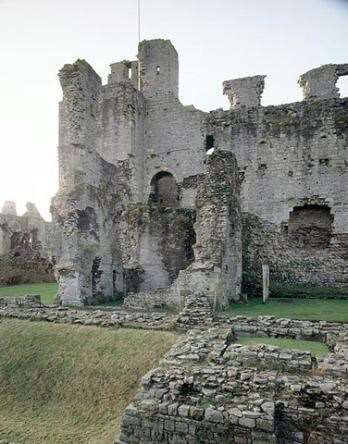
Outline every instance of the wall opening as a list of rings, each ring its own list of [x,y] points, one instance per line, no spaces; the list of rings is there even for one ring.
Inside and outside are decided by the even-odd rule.
[[[340,97],[348,97],[348,77],[347,75],[345,76],[340,76],[337,81],[336,86],[339,89]]]
[[[160,66],[157,66],[156,69],[156,74],[159,75],[160,73]]]
[[[101,261],[101,257],[96,256],[93,261],[92,266],[91,272],[92,284],[92,295],[94,300],[93,302],[98,300],[99,296],[101,296],[100,291],[99,285],[100,283],[100,279],[103,272],[100,268]]]
[[[194,249],[193,247],[196,242],[196,234],[194,229],[195,217],[195,211],[186,209],[176,209],[162,213],[160,217],[156,216],[156,230],[160,240],[160,252],[163,264],[168,274],[168,281],[171,285],[178,276],[180,271],[186,269],[194,260]]]
[[[293,211],[290,213],[288,227],[288,235],[293,240],[301,243],[304,247],[321,248],[325,248],[329,247],[332,235],[333,215],[330,214],[330,208],[323,205],[303,205],[305,206],[294,207]]]
[[[29,243],[31,247],[35,247],[38,243],[38,229],[34,229],[30,231],[29,236]]]
[[[176,181],[172,174],[165,172],[159,172],[152,178],[151,183],[151,192],[150,197],[154,203],[161,205],[159,206],[174,208],[178,206],[178,189]]]
[[[18,248],[16,247],[20,246],[21,238],[20,233],[16,232],[15,232],[11,235],[10,244],[10,248],[13,249]]]
[[[193,262],[194,260],[194,251],[193,246],[196,242],[196,233],[194,229],[193,223],[191,223],[187,225],[187,229],[184,241],[185,251],[185,262],[189,264]]]
[[[116,270],[113,270],[112,272],[112,276],[113,292],[113,296],[115,296],[117,292],[116,289],[117,291],[116,282],[117,274]]]
[[[207,151],[213,148],[214,148],[214,136],[212,135],[207,135],[205,141],[205,150]]]

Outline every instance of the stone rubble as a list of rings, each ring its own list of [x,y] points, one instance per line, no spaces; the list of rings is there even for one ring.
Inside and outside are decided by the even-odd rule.
[[[233,343],[235,332],[231,328],[193,329],[172,347],[158,366],[142,378],[140,390],[131,405],[125,410],[117,443],[219,443],[287,443],[298,444],[303,443],[342,444],[347,442],[348,422],[347,410],[348,404],[347,366],[345,375],[340,375],[324,370],[310,353],[263,345],[243,346]],[[347,333],[347,324],[341,328]]]
[[[6,303],[0,303],[0,319],[12,318],[110,328],[136,328],[186,331],[165,355],[157,367],[146,374],[141,381],[141,387],[133,401],[126,409],[123,416],[120,435],[115,442],[120,444],[137,443],[157,444],[183,443],[187,444],[214,443],[258,444],[262,443],[307,444],[347,444],[348,428],[348,324],[320,321],[304,321],[263,316],[256,318],[237,316],[230,318],[213,311],[207,298],[190,295],[186,298],[186,305],[180,314],[166,312],[134,311],[110,307],[81,309],[42,305],[37,294],[23,298],[8,299]],[[317,358],[309,352],[266,345],[238,345],[238,338],[244,335],[318,340],[326,343],[330,350],[328,355]]]

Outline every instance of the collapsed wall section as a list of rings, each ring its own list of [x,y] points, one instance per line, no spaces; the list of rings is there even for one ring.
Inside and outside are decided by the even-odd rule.
[[[237,164],[234,156],[231,152],[216,150],[213,154],[207,157],[206,164],[206,173],[202,175],[198,187],[196,201],[196,220],[194,227],[197,242],[193,245],[194,253],[194,262],[184,271],[179,274],[178,280],[175,284],[175,292],[179,294],[179,300],[191,293],[207,295],[213,305],[226,306],[229,302],[240,300],[241,290],[241,267],[242,259],[241,236],[241,218]]]
[[[188,332],[186,336],[181,337],[155,368],[142,377],[139,390],[133,401],[126,409],[122,418],[120,434],[116,442],[122,444],[142,442],[151,443],[183,443],[187,444],[236,443],[258,444],[263,443],[305,443],[332,444],[345,442],[347,397],[345,383],[347,363],[343,353],[347,350],[347,328],[343,325],[302,321],[244,318],[240,316],[230,320],[230,326],[220,319],[219,328],[197,328]],[[238,333],[258,332],[260,336],[266,336],[265,329],[270,329],[272,335],[279,331],[282,337],[297,337],[303,332],[308,335],[316,331],[336,344],[333,352],[324,358],[319,358],[304,350],[294,350],[261,344],[245,346],[238,343]]]

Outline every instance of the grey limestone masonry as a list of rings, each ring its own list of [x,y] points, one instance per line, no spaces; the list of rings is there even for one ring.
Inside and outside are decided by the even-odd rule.
[[[79,60],[73,64],[64,66],[59,75],[64,97],[60,105],[59,160],[59,191],[52,203],[53,220],[62,234],[62,245],[56,268],[59,278],[59,300],[64,304],[90,304],[127,295],[130,306],[144,298],[131,296],[138,293],[153,301],[158,301],[157,294],[168,295],[168,306],[172,301],[184,301],[187,291],[185,284],[189,276],[199,284],[197,291],[204,286],[212,301],[223,305],[232,300],[238,300],[241,292],[241,219],[237,165],[233,153],[216,152],[208,160],[206,152],[206,122],[207,114],[190,106],[183,106],[178,97],[179,81],[178,54],[170,41],[158,40],[140,42],[138,62],[124,61],[112,64],[107,86],[102,84],[100,79],[87,62]]]
[[[110,307],[82,309],[41,304],[39,295],[29,295],[23,298],[0,298],[0,319],[13,318],[34,321],[91,326],[113,329],[130,328],[180,331],[176,342],[155,368],[142,377],[140,387],[131,404],[125,409],[115,443],[120,444],[140,443],[165,444],[231,443],[236,444],[347,444],[348,428],[348,324],[323,321],[309,321],[277,318],[270,316],[250,318],[244,316],[226,317],[212,308],[208,298],[204,295],[190,295],[186,299],[185,307],[180,313],[117,309]],[[315,356],[308,351],[290,349],[262,344],[244,345],[237,343],[242,336],[292,338],[323,342],[327,346],[327,354],[322,357]]]
[[[60,241],[59,233],[54,225],[44,220],[33,203],[27,203],[27,211],[21,216],[17,216],[16,203],[7,200],[4,204],[0,213],[0,285],[7,285],[33,282],[54,282],[54,276],[53,267],[57,256],[59,255]]]
[[[271,297],[276,291],[347,296],[348,290],[348,98],[340,98],[336,83],[338,77],[348,74],[348,64],[325,65],[303,74],[298,81],[304,92],[303,102],[263,107],[261,101],[266,76],[260,75],[224,81],[223,92],[230,100],[230,109],[205,112],[179,102],[179,57],[171,41],[160,39],[140,42],[137,60],[112,63],[107,85],[84,59],[64,66],[58,74],[64,96],[59,105],[59,189],[51,203],[52,223],[45,222],[32,203],[25,214],[18,217],[14,203],[6,202],[0,215],[0,284],[53,280],[53,270],[60,286],[55,305],[45,306],[37,294],[19,298],[0,298],[0,320],[7,318],[111,328],[137,328],[176,331],[179,339],[155,368],[142,378],[140,390],[123,414],[117,444],[191,444],[202,443],[265,444],[348,444],[348,325],[342,323],[285,319],[266,316],[251,318],[242,316],[228,317],[215,308],[242,301],[244,294],[260,293],[263,265],[269,265]],[[327,354],[319,358],[308,351],[287,349],[268,345],[242,345],[237,342],[244,336],[322,341],[327,347]],[[123,298],[123,306],[82,307],[102,303]]]
[[[178,54],[170,41],[158,39],[140,42],[137,60],[112,63],[108,83],[103,86],[100,78],[88,63],[82,60],[64,66],[59,75],[63,91],[60,113],[59,159],[60,185],[52,206],[53,220],[62,236],[61,251],[56,267],[59,278],[59,299],[64,304],[90,304],[124,295],[128,307],[182,304],[189,293],[206,294],[212,304],[222,305],[239,300],[242,292],[259,292],[262,264],[270,265],[271,293],[276,283],[280,292],[290,287],[327,288],[327,292],[347,293],[348,221],[348,99],[340,99],[336,84],[338,77],[347,74],[347,65],[326,65],[303,74],[298,82],[304,91],[304,101],[286,105],[262,107],[261,100],[266,76],[260,75],[225,81],[222,87],[231,104],[230,111],[218,110],[207,113],[181,103],[179,97],[179,71]]]
[[[242,293],[260,293],[262,264],[269,265],[271,295],[277,291],[283,294],[290,289],[315,294],[318,288],[328,295],[348,295],[348,98],[339,98],[336,80],[348,72],[348,64],[330,64],[308,71],[298,81],[304,92],[304,101],[277,106],[261,106],[266,75],[258,75],[224,81],[223,92],[230,101],[230,110],[220,109],[207,113],[181,103],[179,97],[179,64],[177,51],[169,40],[156,39],[139,43],[138,60],[125,60],[110,64],[111,70],[106,86],[87,61],[81,60],[64,66],[58,74],[64,95],[59,107],[59,190],[51,205],[53,223],[44,225],[37,216],[42,255],[48,258],[54,257],[55,272],[59,282],[58,300],[63,304],[85,305],[125,297],[127,306],[149,306],[183,304],[188,294],[206,294],[212,304],[223,305],[241,298]],[[11,254],[11,220],[18,221],[13,204],[7,202],[0,224],[0,254]]]
[[[186,444],[205,443],[258,444],[262,443],[287,444],[347,444],[348,421],[347,412],[348,405],[347,394],[347,325],[261,317],[254,319],[236,317],[230,320],[231,325],[220,318],[218,328],[210,328],[206,325],[190,331],[175,344],[158,365],[142,378],[140,388],[132,403],[127,407],[122,418],[121,431],[115,442],[123,444],[134,443],[181,443]],[[283,337],[303,337],[321,340],[329,345],[331,352],[325,357],[319,359],[307,351],[293,350],[266,345],[244,346],[238,343],[238,335],[245,334],[267,336],[267,332],[280,332]]]

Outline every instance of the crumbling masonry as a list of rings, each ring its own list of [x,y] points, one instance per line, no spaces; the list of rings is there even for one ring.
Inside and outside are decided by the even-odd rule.
[[[304,101],[280,106],[260,106],[266,76],[260,75],[225,81],[222,89],[232,105],[229,111],[220,109],[207,113],[180,103],[178,96],[178,54],[169,40],[153,40],[140,42],[138,60],[113,63],[107,84],[103,86],[100,78],[86,61],[80,59],[71,65],[65,65],[59,75],[64,97],[60,104],[59,157],[59,191],[52,202],[53,224],[45,222],[31,203],[25,216],[17,216],[13,202],[6,203],[0,216],[0,236],[1,284],[53,280],[53,264],[59,281],[59,299],[64,304],[93,304],[125,296],[125,307],[151,307],[182,304],[189,294],[206,294],[212,304],[224,305],[240,299],[242,292],[249,294],[260,291],[262,264],[269,264],[271,273],[271,292],[303,291],[316,293],[318,288],[327,295],[348,294],[348,99],[340,99],[336,83],[338,76],[348,75],[348,65],[324,65],[300,76],[299,82],[304,94]]]
[[[261,264],[269,263],[272,281],[282,291],[291,287],[326,288],[337,293],[347,291],[348,225],[348,99],[340,99],[335,85],[338,77],[348,73],[348,65],[326,65],[308,72],[300,77],[299,83],[304,92],[304,101],[285,105],[261,107],[265,75],[224,81],[224,91],[231,103],[231,109],[205,113],[192,106],[183,106],[179,100],[178,54],[169,40],[152,40],[140,42],[137,61],[113,63],[107,84],[103,86],[100,78],[85,60],[63,67],[59,74],[64,97],[60,105],[59,158],[59,191],[52,203],[53,219],[62,238],[61,253],[56,268],[59,275],[59,298],[63,304],[92,304],[125,295],[127,306],[145,305],[149,307],[182,303],[188,294],[205,293],[212,303],[224,305],[240,299],[242,290],[248,292],[259,291]]]
[[[32,282],[54,282],[54,273],[53,269],[56,258],[59,254],[60,240],[59,233],[51,223],[45,221],[41,216],[34,204],[27,202],[27,212],[21,216],[18,216],[15,203],[10,201],[6,201],[0,213],[0,285],[8,285]]]

